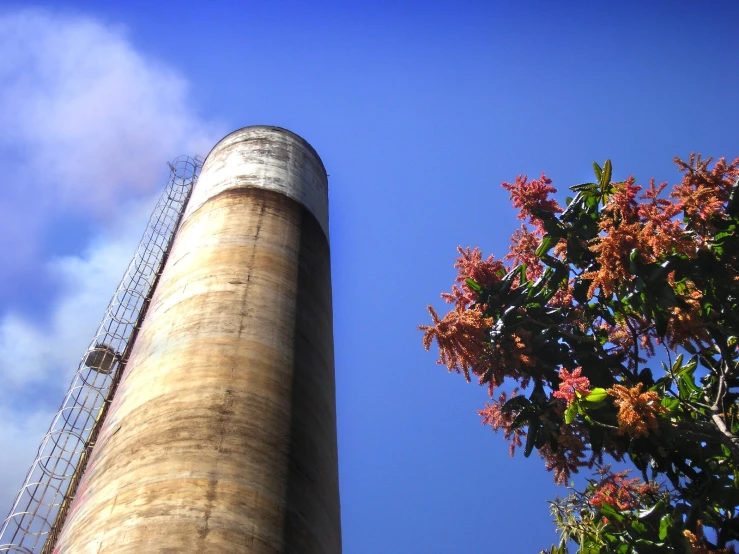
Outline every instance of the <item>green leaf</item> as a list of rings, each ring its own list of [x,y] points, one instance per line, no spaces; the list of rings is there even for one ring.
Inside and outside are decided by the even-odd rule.
[[[587,300],[587,293],[590,287],[591,281],[578,278],[576,278],[573,288],[572,293],[574,298],[580,303],[585,303]]]
[[[593,166],[594,172],[596,177],[599,182],[602,180],[602,170],[600,166],[595,162],[593,162]]]
[[[656,310],[654,313],[655,327],[656,332],[658,336],[662,337],[665,335],[669,321],[669,314],[660,310]]]
[[[590,393],[584,397],[584,401],[593,403],[600,402],[604,401],[608,396],[606,389],[598,387],[592,389]]]
[[[659,534],[659,540],[665,540],[668,535],[669,531],[673,524],[672,515],[670,514],[666,514],[660,519]]]
[[[737,179],[730,195],[726,210],[727,213],[733,215],[739,212],[739,179]]]
[[[581,191],[592,192],[597,192],[599,185],[598,183],[582,183],[580,184],[574,185],[570,187],[570,190],[577,192]]]
[[[570,221],[575,219],[582,207],[583,196],[581,192],[577,192],[574,198],[568,205],[567,209],[561,214],[560,219],[563,221]]]
[[[519,428],[528,423],[532,415],[530,410],[522,410],[514,419],[509,428],[510,430],[514,430]]]
[[[605,192],[611,181],[612,175],[612,165],[610,159],[607,159],[605,162],[600,181],[601,186],[603,191]]]
[[[620,523],[624,520],[624,516],[620,513],[614,508],[610,505],[606,503],[602,503],[600,507],[601,514]]]
[[[552,236],[547,234],[542,239],[541,243],[536,251],[536,256],[540,257],[547,253],[555,244],[555,240]]]
[[[563,225],[555,218],[547,220],[543,220],[542,225],[546,233],[556,238],[563,238],[567,236],[567,232]]]
[[[701,392],[701,388],[695,383],[692,374],[686,374],[683,376],[681,376],[681,378],[685,378],[686,384],[691,391],[691,392],[696,393],[697,393]]]
[[[572,402],[567,408],[564,413],[564,420],[566,424],[571,424],[574,420],[577,413],[578,412],[576,403]]]
[[[591,445],[591,449],[594,454],[600,453],[603,448],[604,443],[606,434],[604,428],[596,426],[589,427],[589,434]]]
[[[669,283],[665,282],[664,283],[660,290],[658,297],[658,301],[661,308],[668,310],[670,310],[675,307],[678,303],[678,299]]]
[[[479,294],[483,292],[483,291],[482,287],[475,282],[475,281],[470,278],[466,278],[465,282],[470,289]]]
[[[678,408],[680,402],[678,398],[670,397],[663,397],[661,400],[661,405],[667,408],[672,411]]]
[[[632,552],[635,554],[663,554],[665,551],[665,543],[661,542],[657,543],[656,542],[644,539],[637,539],[634,544]]]
[[[505,403],[501,409],[501,413],[506,414],[511,412],[515,410],[520,410],[525,408],[531,405],[531,402],[526,397],[522,396],[515,396],[509,400]]]
[[[659,511],[661,509],[665,507],[665,503],[663,501],[659,501],[654,505],[647,509],[641,510],[637,512],[637,516],[639,519],[643,519],[647,518],[652,515],[655,511]]]
[[[655,264],[649,264],[652,269],[646,281],[651,284],[653,283],[657,283],[664,280],[666,277],[672,270],[671,264],[669,260],[659,265]]]
[[[679,370],[678,374],[681,375],[684,373],[688,373],[692,374],[697,367],[698,363],[698,359],[697,356],[693,356],[689,362]]]
[[[541,426],[541,421],[537,416],[530,421],[524,453],[524,455],[527,459],[530,456],[534,448]]]
[[[697,364],[697,359],[693,358],[690,362],[683,367],[678,373],[678,389],[679,387],[681,397],[686,400],[690,398],[692,393],[698,393],[702,390],[695,384],[693,374]]]

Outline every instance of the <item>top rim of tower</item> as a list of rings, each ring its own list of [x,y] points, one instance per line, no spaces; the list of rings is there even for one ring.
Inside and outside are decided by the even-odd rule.
[[[231,136],[242,132],[249,129],[265,129],[280,132],[291,136],[303,144],[315,157],[319,163],[324,174],[328,177],[325,166],[320,156],[315,149],[306,139],[294,132],[279,126],[261,125],[248,125],[235,130],[227,134],[214,145],[205,157],[203,161],[203,166],[212,153],[225,141]]]

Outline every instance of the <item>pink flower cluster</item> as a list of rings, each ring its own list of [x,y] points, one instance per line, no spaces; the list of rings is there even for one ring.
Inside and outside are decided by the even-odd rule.
[[[570,373],[567,369],[561,368],[559,374],[561,381],[559,385],[559,390],[553,393],[554,397],[562,399],[566,401],[568,406],[576,400],[576,392],[584,396],[590,393],[590,382],[587,377],[581,376],[582,368],[578,367]]]
[[[556,200],[548,198],[550,193],[556,193],[557,189],[551,186],[552,180],[546,177],[543,171],[540,178],[529,181],[527,175],[520,175],[516,178],[514,183],[502,182],[501,186],[510,192],[510,198],[512,201],[513,207],[521,210],[516,218],[524,220],[528,218],[531,223],[538,227],[542,224],[541,219],[534,214],[540,210],[559,214],[562,210]]]
[[[654,483],[645,483],[637,478],[627,479],[628,470],[613,474],[607,469],[601,473],[605,476],[590,499],[590,503],[594,508],[607,504],[621,511],[635,509],[644,504],[644,496],[657,494],[658,486]]]

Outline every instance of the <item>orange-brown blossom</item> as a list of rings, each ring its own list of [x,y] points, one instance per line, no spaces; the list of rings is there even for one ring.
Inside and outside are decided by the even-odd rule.
[[[617,415],[619,426],[618,434],[627,434],[637,437],[659,432],[657,416],[670,411],[665,407],[661,406],[659,393],[652,391],[642,393],[643,383],[638,383],[635,387],[629,388],[616,384],[608,390],[608,394],[615,397],[614,404],[620,409]]]

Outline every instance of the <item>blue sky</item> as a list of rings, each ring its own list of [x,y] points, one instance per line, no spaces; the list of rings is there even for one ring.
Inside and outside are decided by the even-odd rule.
[[[539,459],[509,458],[506,443],[481,424],[476,412],[487,400],[484,390],[435,365],[436,354],[423,351],[416,325],[427,322],[426,304],[443,307],[437,295],[451,286],[456,245],[476,245],[501,257],[518,223],[499,182],[546,171],[560,189],[590,178],[592,160],[613,159],[615,178],[678,180],[671,158],[692,152],[735,158],[739,153],[738,9],[734,3],[651,2],[647,3],[441,2],[308,3],[304,2],[70,2],[2,3],[0,17],[0,246],[4,253],[0,287],[0,510],[6,510],[144,227],[152,201],[166,180],[166,161],[182,153],[205,155],[218,138],[251,123],[283,126],[305,137],[319,151],[329,174],[343,539],[345,554],[427,554],[535,552],[556,540],[545,501],[560,493]]]

